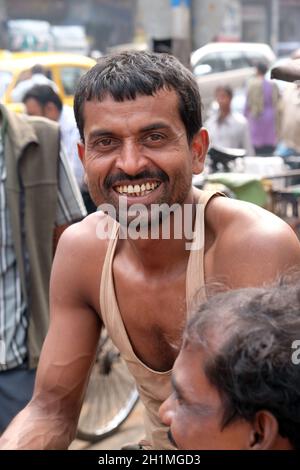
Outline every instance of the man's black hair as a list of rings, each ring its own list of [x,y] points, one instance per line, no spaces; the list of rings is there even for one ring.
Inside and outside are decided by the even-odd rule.
[[[45,68],[41,65],[39,64],[35,64],[31,69],[31,71],[32,75],[37,74],[41,74],[46,76],[47,75],[46,72]]]
[[[256,65],[256,68],[258,72],[262,75],[265,75],[268,69],[267,65],[266,64],[262,62],[258,62]]]
[[[31,89],[26,92],[23,98],[23,104],[29,99],[34,99],[43,107],[50,102],[54,104],[57,107],[58,111],[62,111],[63,105],[62,101],[58,94],[54,91],[52,87],[48,85],[34,85]]]
[[[233,95],[233,90],[230,86],[226,85],[221,85],[217,87],[216,86],[215,93],[221,91],[225,93],[226,93],[229,98],[232,99]]]
[[[133,100],[138,96],[154,96],[160,89],[175,90],[179,99],[179,113],[186,129],[187,137],[189,142],[202,126],[201,107],[201,100],[197,83],[192,73],[186,68],[172,55],[160,53],[128,51],[117,54],[105,56],[99,59],[99,62],[82,77],[76,90],[74,102],[74,111],[77,124],[82,139],[84,142],[84,105],[86,101],[103,100],[106,96],[110,96],[117,101]]]

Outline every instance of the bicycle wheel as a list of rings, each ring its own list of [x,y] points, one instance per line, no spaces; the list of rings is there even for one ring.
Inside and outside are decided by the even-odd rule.
[[[114,433],[119,427],[128,417],[133,410],[138,400],[139,396],[134,381],[127,368],[126,362],[122,359],[118,350],[112,343],[105,330],[99,342],[98,351],[95,363],[92,370],[81,412],[78,425],[77,434],[77,438],[93,442],[97,442]]]

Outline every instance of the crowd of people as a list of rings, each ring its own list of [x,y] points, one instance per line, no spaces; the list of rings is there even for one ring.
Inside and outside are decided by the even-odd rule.
[[[194,75],[170,54],[131,51],[102,57],[79,81],[74,102],[75,121],[66,111],[57,93],[49,83],[36,83],[21,96],[28,114],[17,115],[1,106],[0,170],[1,174],[1,283],[0,334],[7,348],[0,369],[0,446],[4,449],[66,449],[74,437],[86,387],[94,360],[101,330],[104,326],[135,379],[145,410],[145,439],[135,447],[145,449],[300,449],[300,371],[294,346],[300,338],[300,244],[295,234],[285,222],[258,206],[227,198],[222,193],[199,190],[192,186],[192,175],[202,173],[209,144],[209,135],[202,122],[200,93]],[[268,153],[276,144],[273,131],[265,134],[266,140],[258,139],[257,123],[269,120],[275,126],[275,111],[268,112],[265,105],[276,106],[277,92],[275,86],[266,84],[260,72],[248,89],[247,111],[251,124],[249,133],[246,118],[230,114],[231,89],[222,86],[216,91],[220,109],[218,118],[209,120],[213,142],[226,138],[226,146],[234,146],[234,138],[250,152]],[[95,208],[87,217],[82,195],[87,189]],[[293,273],[290,280],[277,281],[288,273]]]
[[[264,63],[257,63],[256,68],[256,73],[245,86],[245,106],[243,112],[232,109],[233,90],[227,85],[218,87],[215,92],[215,101],[217,108],[210,112],[210,116],[205,123],[210,133],[212,146],[217,145],[225,148],[244,149],[247,156],[279,156],[283,158],[300,155],[299,129],[300,117],[299,83],[290,83],[280,90],[276,82],[266,78],[267,68]]]

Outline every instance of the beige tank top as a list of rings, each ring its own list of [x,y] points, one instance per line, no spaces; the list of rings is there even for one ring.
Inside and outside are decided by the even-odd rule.
[[[145,407],[145,418],[146,440],[147,444],[143,448],[154,449],[174,449],[170,443],[167,436],[168,428],[161,423],[158,415],[158,411],[161,404],[172,392],[170,383],[171,371],[161,372],[153,370],[147,366],[138,358],[134,352],[127,334],[119,309],[115,293],[112,267],[114,255],[118,240],[119,224],[114,221],[102,273],[100,292],[100,304],[102,319],[113,342],[119,350],[126,361],[129,370],[135,378],[141,399]],[[204,211],[209,200],[218,193],[205,191],[194,190],[198,201],[197,205],[193,244],[189,257],[186,278],[186,293],[187,315],[189,314],[196,299],[198,304],[206,299],[204,284]]]

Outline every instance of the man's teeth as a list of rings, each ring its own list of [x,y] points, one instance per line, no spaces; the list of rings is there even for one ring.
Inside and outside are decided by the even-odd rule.
[[[131,196],[143,196],[150,193],[152,191],[157,188],[160,184],[159,182],[151,183],[147,182],[147,183],[139,185],[138,184],[132,185],[128,185],[118,186],[116,187],[116,191],[121,194],[127,194]]]

